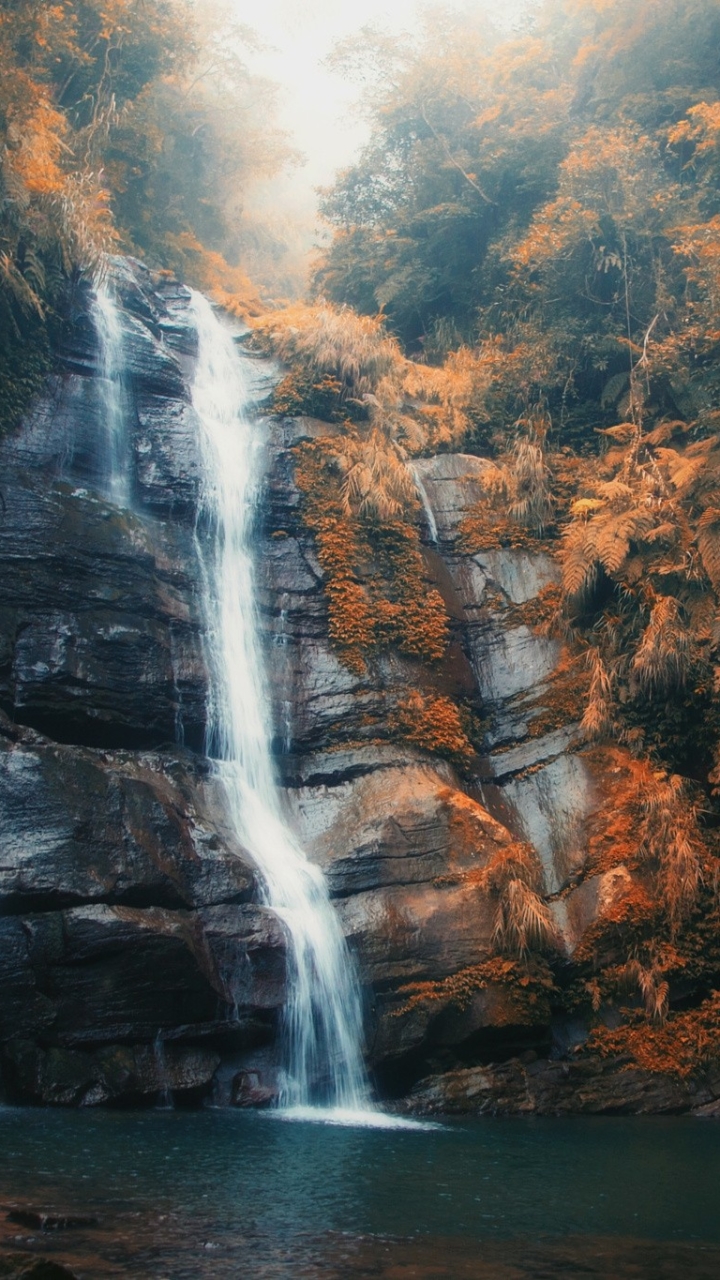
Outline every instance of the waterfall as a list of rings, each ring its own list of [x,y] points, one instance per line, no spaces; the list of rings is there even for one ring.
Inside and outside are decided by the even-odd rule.
[[[431,542],[436,546],[438,545],[438,529],[434,513],[431,506],[427,492],[418,468],[414,464],[410,464],[410,469],[417,492],[422,504],[425,517]]]
[[[353,966],[321,872],[309,861],[284,822],[274,780],[262,657],[259,644],[251,547],[262,460],[262,442],[257,425],[247,414],[242,362],[229,332],[221,325],[204,296],[194,294],[193,308],[198,337],[198,354],[192,400],[201,423],[205,481],[200,520],[199,547],[205,569],[211,677],[207,750],[225,787],[230,815],[240,838],[259,868],[264,902],[283,920],[288,940],[288,992],[284,1019],[285,1075],[280,1101],[283,1109],[327,1108],[339,1113],[372,1116],[361,1051],[362,1027],[359,993]]]
[[[92,307],[92,316],[99,343],[101,386],[105,423],[105,433],[101,462],[108,498],[119,507],[129,506],[129,489],[127,459],[125,373],[125,354],[121,314],[110,285],[105,278],[96,283]]]

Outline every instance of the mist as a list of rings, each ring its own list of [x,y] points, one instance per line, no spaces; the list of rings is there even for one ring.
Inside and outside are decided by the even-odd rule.
[[[328,68],[327,58],[338,41],[371,24],[392,33],[412,32],[430,6],[426,0],[382,0],[322,0],[269,0],[250,15],[244,0],[235,0],[238,18],[256,31],[265,47],[252,57],[252,67],[278,84],[279,122],[302,159],[279,179],[258,188],[253,203],[261,204],[281,198],[284,209],[291,207],[311,218],[317,200],[316,189],[331,183],[336,172],[350,164],[368,138],[368,130],[359,102],[359,89]],[[488,0],[484,3],[452,1],[442,7],[471,15],[486,12],[500,29],[510,29],[533,7],[535,0]]]

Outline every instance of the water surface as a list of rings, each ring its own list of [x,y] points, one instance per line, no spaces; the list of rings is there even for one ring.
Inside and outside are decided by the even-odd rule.
[[[687,1119],[536,1119],[451,1122],[430,1130],[378,1130],[284,1121],[268,1113],[202,1112],[72,1112],[0,1109],[0,1240],[5,1248],[39,1251],[67,1262],[84,1278],[125,1275],[160,1278],[317,1278],[375,1276],[396,1280],[431,1277],[519,1280],[525,1277],[720,1277],[720,1132],[713,1123]],[[95,1215],[98,1225],[63,1231],[37,1231],[13,1223],[6,1215],[16,1209]]]

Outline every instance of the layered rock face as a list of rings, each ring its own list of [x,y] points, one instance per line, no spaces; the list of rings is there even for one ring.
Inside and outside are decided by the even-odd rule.
[[[228,824],[221,797],[202,754],[207,688],[195,519],[201,477],[197,430],[187,385],[194,344],[187,289],[152,278],[139,264],[117,264],[123,305],[124,392],[128,429],[126,465],[130,510],[110,501],[102,462],[108,402],[89,296],[81,296],[71,346],[60,354],[60,370],[31,416],[0,448],[4,506],[0,528],[0,1056],[4,1089],[15,1099],[61,1103],[149,1100],[167,1088],[192,1096],[208,1092],[221,1061],[243,1061],[274,1041],[285,989],[285,938],[277,919],[257,902],[254,871]]]
[[[244,1105],[269,1101],[277,1090],[278,1031],[285,993],[286,941],[279,921],[259,903],[255,871],[229,824],[221,790],[202,751],[208,688],[196,519],[202,472],[190,391],[195,340],[186,290],[130,262],[117,267],[123,314],[127,505],[110,500],[104,469],[107,391],[88,295],[80,298],[71,346],[60,353],[60,370],[26,422],[0,445],[3,509],[0,530],[0,1057],[3,1089],[14,1100],[70,1104],[153,1101],[165,1094]],[[421,1110],[603,1110],[652,1108],[653,1088],[612,1072],[586,1104],[588,1068],[569,1076],[563,1064],[587,1029],[555,1017],[541,990],[504,980],[502,964],[474,983],[466,979],[495,958],[496,902],[483,872],[522,841],[538,851],[561,954],[569,961],[593,927],[634,889],[622,867],[603,876],[586,874],[587,834],[613,791],[612,761],[580,749],[576,724],[582,710],[556,696],[564,655],[536,626],[538,602],[558,574],[548,554],[495,548],[469,555],[457,532],[482,496],[482,459],[448,454],[416,464],[437,527],[424,537],[427,574],[444,596],[453,625],[448,661],[434,674],[395,654],[377,656],[360,676],[331,647],[322,575],[294,481],[295,445],[333,430],[313,419],[267,419],[267,473],[257,538],[257,581],[278,767],[290,823],[327,877],[365,992],[367,1055],[380,1090]],[[462,780],[445,760],[377,734],[399,696],[428,682],[473,706],[485,727],[482,751]],[[274,376],[268,362],[247,356],[250,393],[260,405]],[[673,1110],[695,1105],[683,1091],[670,1094]]]
[[[441,1110],[441,1081],[452,1083],[449,1109],[462,1109],[456,1073],[465,1064],[524,1056],[559,1059],[584,1039],[587,1027],[554,1017],[546,1000],[490,970],[478,981],[478,969],[498,954],[494,939],[495,903],[482,871],[518,841],[531,844],[542,862],[543,892],[555,922],[558,947],[568,962],[600,918],[632,891],[632,878],[621,869],[602,876],[586,875],[587,837],[594,816],[610,803],[612,771],[602,752],[585,753],[579,737],[580,699],[557,698],[565,656],[559,643],[546,637],[536,622],[543,590],[558,581],[558,563],[546,552],[495,548],[469,555],[458,536],[464,519],[486,500],[480,477],[487,463],[476,457],[446,454],[414,464],[435,522],[424,531],[427,578],[442,592],[452,623],[452,639],[443,671],[433,674],[396,655],[377,657],[361,677],[343,665],[330,645],[321,571],[299,514],[293,478],[293,447],[328,430],[323,424],[300,419],[272,425],[266,525],[260,558],[268,659],[279,759],[294,825],[328,878],[365,989],[369,1056],[382,1089],[399,1095],[428,1071],[434,1107]],[[474,706],[484,725],[483,750],[462,780],[446,761],[376,738],[378,723],[406,690],[425,685],[428,679]],[[419,1091],[411,1095],[420,1110],[431,1105]],[[466,1107],[478,1108],[477,1095],[468,1087]],[[567,1109],[570,1091],[565,1087],[557,1107]],[[492,1106],[492,1090],[483,1096],[482,1109]]]

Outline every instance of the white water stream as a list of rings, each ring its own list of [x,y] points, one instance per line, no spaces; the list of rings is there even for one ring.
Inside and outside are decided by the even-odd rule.
[[[201,424],[206,480],[200,523],[210,527],[199,540],[207,581],[212,688],[207,749],[222,779],[235,829],[260,870],[265,903],[283,919],[289,941],[289,978],[285,1020],[286,1076],[280,1100],[285,1113],[306,1117],[319,1107],[323,1118],[365,1123],[388,1121],[371,1107],[361,1051],[362,1029],[359,993],[353,966],[322,875],[297,844],[282,815],[273,774],[262,657],[259,646],[251,542],[259,491],[262,445],[258,424],[248,415],[241,360],[230,333],[220,323],[206,299],[196,293],[192,302],[199,346],[192,400]]]
[[[418,468],[414,464],[410,464],[409,468],[418,494],[421,500],[431,542],[436,546],[438,545],[438,529],[436,519],[425,486]]]
[[[125,507],[129,506],[129,492],[126,431],[125,355],[121,314],[110,285],[105,278],[96,284],[92,307],[92,316],[99,343],[101,390],[103,401],[105,424],[105,437],[101,463],[108,497],[118,506]]]

